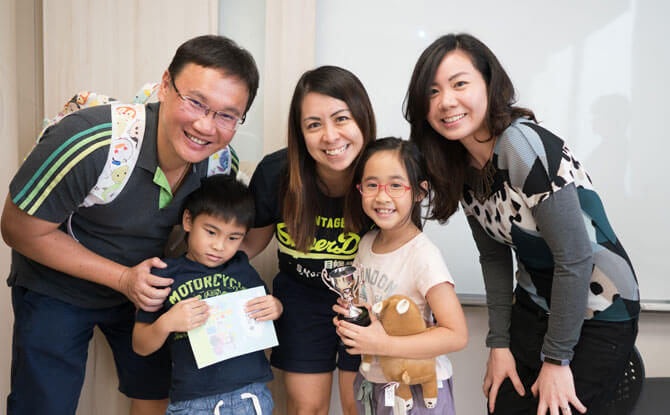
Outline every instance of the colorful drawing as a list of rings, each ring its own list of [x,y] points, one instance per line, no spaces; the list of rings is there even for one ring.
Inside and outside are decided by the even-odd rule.
[[[246,303],[251,299],[265,295],[264,287],[255,287],[253,288],[204,299],[210,307],[210,317],[204,325],[188,332],[188,335],[198,368],[203,367],[234,357],[275,346],[278,342],[272,321],[259,322],[247,316],[244,310]]]

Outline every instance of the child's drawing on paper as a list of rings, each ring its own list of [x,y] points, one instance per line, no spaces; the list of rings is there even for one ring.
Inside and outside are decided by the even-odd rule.
[[[188,332],[189,338],[197,364],[199,368],[237,356],[277,345],[277,340],[272,321],[258,322],[245,312],[245,305],[250,299],[265,295],[264,287],[256,287],[250,289],[239,291],[205,299],[210,309],[210,315],[206,323],[199,327]]]

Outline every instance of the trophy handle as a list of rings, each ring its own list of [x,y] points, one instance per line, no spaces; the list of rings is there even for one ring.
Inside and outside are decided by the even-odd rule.
[[[354,300],[358,301],[358,291],[360,284],[360,275],[359,268],[355,266],[354,265],[354,270],[353,274],[354,278],[354,284],[352,288],[352,292],[354,296]]]
[[[333,285],[332,279],[329,277],[327,269],[324,268],[321,273],[321,278],[324,284],[332,291],[341,296],[341,293],[334,288]]]

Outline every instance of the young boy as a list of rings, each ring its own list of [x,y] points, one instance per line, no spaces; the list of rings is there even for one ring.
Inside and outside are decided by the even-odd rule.
[[[192,414],[271,414],[273,406],[271,395],[264,383],[272,379],[271,369],[263,351],[253,352],[198,369],[186,332],[202,325],[208,319],[208,307],[202,299],[226,293],[263,285],[259,275],[250,265],[246,254],[238,249],[254,218],[254,203],[252,195],[245,185],[226,175],[215,175],[203,180],[200,188],[185,199],[182,222],[187,235],[187,253],[179,258],[165,260],[168,268],[151,270],[155,275],[168,277],[174,280],[171,293],[158,312],[138,311],[133,332],[133,348],[139,355],[148,355],[161,348],[169,336],[172,359],[172,382],[170,390],[170,403],[167,414],[187,413]],[[282,312],[282,305],[274,296],[267,295],[248,301],[246,309],[257,321],[276,320]]]

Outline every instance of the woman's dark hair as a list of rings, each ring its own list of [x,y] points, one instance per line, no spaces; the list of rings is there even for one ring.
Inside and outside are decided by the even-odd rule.
[[[238,78],[246,84],[249,96],[245,110],[245,115],[251,106],[256,96],[259,83],[259,74],[255,61],[250,53],[236,44],[233,40],[223,36],[213,35],[203,35],[191,39],[179,46],[168,68],[168,72],[174,81],[187,64],[192,63],[207,68],[222,70],[226,76],[233,76]]]
[[[376,124],[372,106],[367,93],[359,79],[350,72],[342,68],[333,66],[321,66],[303,74],[296,85],[289,109],[287,160],[280,187],[283,198],[281,203],[282,215],[288,231],[296,245],[298,251],[307,251],[313,242],[316,231],[316,218],[321,209],[319,201],[319,180],[316,168],[316,163],[307,150],[301,126],[303,101],[306,95],[311,92],[322,94],[345,102],[363,137],[363,149],[376,138]],[[352,172],[360,157],[360,152],[349,168]]]
[[[353,178],[353,184],[361,183],[366,163],[375,154],[382,151],[391,151],[397,154],[408,175],[413,203],[411,214],[412,222],[421,230],[423,226],[421,212],[422,196],[427,195],[430,199],[430,191],[421,187],[421,182],[429,182],[424,158],[416,145],[412,142],[393,137],[385,137],[374,141],[363,153],[356,167]],[[370,228],[374,222],[362,211],[361,194],[353,185],[345,198],[345,232],[359,233]]]
[[[516,118],[525,117],[537,122],[534,113],[528,109],[515,106],[515,91],[512,82],[493,52],[483,43],[470,34],[449,34],[439,38],[424,50],[415,66],[404,102],[404,116],[411,126],[410,140],[416,143],[425,157],[433,192],[433,205],[428,218],[445,222],[458,208],[458,204],[462,194],[468,160],[468,152],[459,141],[448,140],[436,132],[427,121],[429,109],[429,92],[439,66],[446,55],[455,50],[461,50],[469,56],[473,65],[481,74],[486,84],[488,99],[487,113],[483,122],[490,133],[489,141],[500,135]]]
[[[237,180],[231,175],[219,174],[201,179],[201,186],[186,197],[181,211],[188,210],[193,221],[201,214],[207,214],[222,219],[227,222],[234,222],[248,229],[253,226],[255,214],[253,195],[245,184]]]

